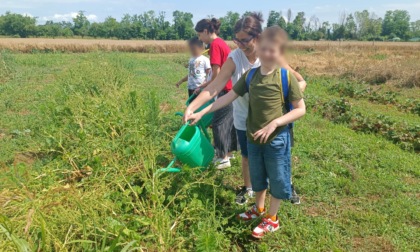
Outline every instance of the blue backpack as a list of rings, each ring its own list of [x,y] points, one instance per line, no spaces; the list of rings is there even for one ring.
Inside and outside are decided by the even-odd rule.
[[[286,69],[282,68],[278,69],[281,73],[281,79],[283,95],[284,103],[285,103],[286,113],[290,112],[293,108],[292,104],[288,101],[289,88],[290,84],[289,73]],[[249,71],[247,76],[246,77],[246,90],[249,94],[250,89],[250,85],[251,81],[259,67],[255,68],[253,68]],[[289,126],[290,129],[293,128],[293,123],[290,123]]]

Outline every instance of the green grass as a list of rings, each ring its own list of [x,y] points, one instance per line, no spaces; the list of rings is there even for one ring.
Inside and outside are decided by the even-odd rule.
[[[2,54],[1,58],[9,68],[0,75],[0,114],[0,251],[189,251],[415,251],[419,249],[420,201],[420,158],[418,154],[404,150],[379,135],[358,133],[341,124],[335,124],[308,110],[307,116],[296,124],[296,147],[294,151],[294,181],[302,197],[302,204],[296,207],[287,202],[283,204],[279,213],[282,224],[281,230],[261,241],[250,240],[250,231],[257,223],[239,223],[234,215],[246,208],[234,204],[234,189],[241,184],[239,160],[235,161],[232,168],[223,172],[212,170],[202,173],[187,168],[183,173],[156,175],[155,170],[166,165],[172,158],[169,143],[182,123],[173,113],[183,109],[186,98],[186,88],[176,89],[173,84],[186,73],[181,63],[189,58],[183,55],[162,55],[111,53],[89,53],[84,54]],[[318,79],[309,83],[308,95],[328,96],[322,80]],[[382,107],[372,106],[373,112],[386,114]],[[394,111],[396,121],[404,119],[398,112]],[[416,123],[415,115],[410,115],[409,123]]]

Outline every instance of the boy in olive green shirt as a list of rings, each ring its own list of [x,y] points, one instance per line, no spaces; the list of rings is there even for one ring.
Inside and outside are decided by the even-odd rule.
[[[250,141],[255,144],[261,143],[262,139],[258,141],[253,140],[252,132],[256,132],[260,129],[266,126],[267,122],[270,122],[286,114],[285,102],[283,98],[282,91],[281,74],[279,70],[274,71],[267,75],[262,75],[259,67],[251,80],[249,88],[250,97],[249,98],[249,109],[247,123],[247,136]],[[289,76],[290,82],[288,101],[295,101],[303,98],[303,95],[296,78],[292,75]],[[246,85],[246,81],[249,71],[241,77],[233,88],[235,93],[240,96],[245,95],[248,91]],[[286,129],[287,125],[279,127],[268,137],[266,142],[271,142],[277,134]]]
[[[284,43],[287,36],[284,30],[277,26],[273,26],[265,29],[258,40],[257,49],[261,64],[252,77],[249,87],[249,107],[247,123],[248,149],[249,166],[252,185],[252,189],[256,192],[256,204],[248,211],[237,215],[242,220],[247,221],[263,216],[261,223],[253,230],[252,236],[256,238],[262,238],[266,233],[275,231],[279,229],[279,222],[277,215],[281,200],[290,199],[292,194],[291,185],[291,150],[290,133],[288,125],[301,117],[306,113],[306,109],[302,93],[295,77],[289,74],[290,86],[287,101],[284,97],[280,73],[277,63],[282,54]],[[192,125],[198,122],[204,114],[217,110],[229,104],[239,96],[243,96],[248,90],[246,81],[249,71],[240,78],[233,90],[200,112],[188,117]],[[270,184],[270,206],[266,214],[264,206],[268,184]],[[293,106],[293,110],[287,112],[286,106],[290,102]]]

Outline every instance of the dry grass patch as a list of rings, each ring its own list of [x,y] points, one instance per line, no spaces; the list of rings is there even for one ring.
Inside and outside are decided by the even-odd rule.
[[[380,45],[364,45],[345,46],[315,47],[315,51],[304,53],[300,50],[291,52],[288,57],[292,65],[304,71],[307,75],[316,76],[325,76],[342,77],[375,85],[387,83],[400,87],[411,88],[420,87],[420,50],[420,44],[408,43],[404,46],[399,44],[390,46],[388,42]]]

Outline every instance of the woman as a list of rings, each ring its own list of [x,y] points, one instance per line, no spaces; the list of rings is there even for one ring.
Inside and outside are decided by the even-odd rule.
[[[215,164],[218,169],[222,169],[230,167],[230,153],[236,150],[237,144],[236,135],[233,123],[233,106],[231,105],[214,113],[212,124],[214,143],[216,154]],[[209,53],[212,72],[210,81],[199,86],[197,92],[217,78],[228,57],[231,48],[222,39],[218,37],[219,29],[221,24],[219,20],[213,18],[211,19],[203,19],[197,23],[195,29],[200,40],[206,44],[210,44]],[[228,77],[220,86],[218,97],[222,96],[229,92],[232,88],[232,81]]]
[[[237,22],[234,28],[235,36],[234,41],[238,48],[231,53],[217,77],[213,79],[213,82],[205,88],[195,100],[195,101],[188,106],[185,112],[184,121],[187,121],[192,112],[217,95],[223,87],[223,84],[231,78],[234,85],[244,73],[251,68],[256,67],[260,65],[256,52],[256,42],[262,31],[262,25],[263,19],[261,13],[253,13],[248,16],[244,17]],[[244,96],[237,99],[233,104],[234,124],[237,132],[238,140],[240,145],[242,158],[242,172],[244,185],[236,198],[236,203],[241,204],[245,204],[248,198],[253,196],[252,188],[249,174],[249,170],[247,154],[246,121],[248,110],[248,97]],[[300,83],[302,91],[306,88],[306,84],[302,77],[290,67],[286,62],[280,64],[295,75]],[[300,202],[296,193],[294,192],[293,202]]]

